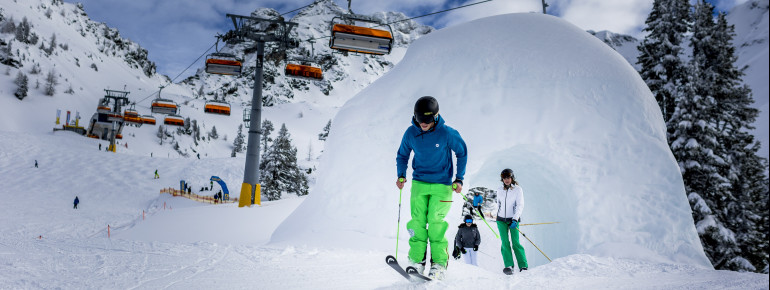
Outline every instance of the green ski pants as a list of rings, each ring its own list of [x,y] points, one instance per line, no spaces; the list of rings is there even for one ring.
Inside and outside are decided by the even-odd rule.
[[[447,249],[448,243],[445,233],[448,228],[448,224],[444,219],[451,207],[452,201],[452,193],[451,186],[442,184],[428,183],[417,181],[412,181],[410,202],[411,204],[411,219],[407,224],[407,229],[410,235],[409,243],[410,247],[409,254],[409,259],[415,263],[419,263],[425,260],[428,241],[430,241],[431,247],[431,253],[430,257],[432,262],[446,266],[448,257]]]
[[[523,246],[519,242],[519,230],[509,228],[510,224],[502,221],[496,221],[501,238],[502,245],[501,246],[501,252],[504,262],[504,267],[510,267],[514,266],[514,263],[511,250],[512,249],[518,263],[519,268],[528,268],[528,264]],[[510,235],[510,241],[508,240]]]

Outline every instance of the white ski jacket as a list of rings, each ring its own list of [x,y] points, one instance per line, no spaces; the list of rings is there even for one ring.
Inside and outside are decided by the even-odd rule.
[[[498,210],[497,214],[498,220],[505,220],[510,221],[511,219],[519,221],[522,213],[524,204],[523,191],[520,185],[512,185],[512,188],[506,189],[501,185],[497,190],[497,200]]]

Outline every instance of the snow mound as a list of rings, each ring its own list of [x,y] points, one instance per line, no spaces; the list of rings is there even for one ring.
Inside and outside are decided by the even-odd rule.
[[[556,226],[527,227],[521,230],[553,259],[579,253],[618,258],[631,258],[658,262],[665,261],[711,268],[697,236],[678,167],[667,145],[663,120],[651,93],[634,69],[617,53],[596,38],[560,18],[537,14],[509,14],[486,18],[438,31],[416,41],[398,66],[347,102],[333,121],[331,133],[320,165],[318,183],[304,203],[277,228],[271,239],[273,243],[303,244],[386,249],[394,249],[398,213],[399,193],[396,187],[396,152],[403,132],[409,126],[414,102],[421,96],[432,95],[439,100],[441,114],[449,126],[457,129],[466,141],[469,153],[465,189],[480,186],[491,188],[499,187],[499,172],[506,167],[512,168],[524,190],[526,205],[522,218],[524,222],[560,221]],[[405,225],[409,218],[409,188],[408,184],[403,191],[400,228],[402,251],[407,250]],[[547,262],[526,240],[522,239],[532,267]],[[461,196],[457,196],[449,216],[450,229],[460,222]]]

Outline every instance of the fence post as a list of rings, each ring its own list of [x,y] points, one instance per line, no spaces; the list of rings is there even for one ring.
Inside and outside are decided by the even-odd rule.
[[[108,237],[109,239],[111,235],[110,232],[110,225],[108,225]]]
[[[142,215],[144,221],[145,219],[145,211],[143,209]]]

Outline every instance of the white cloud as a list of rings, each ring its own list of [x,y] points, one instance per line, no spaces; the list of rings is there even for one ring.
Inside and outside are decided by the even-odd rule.
[[[640,28],[644,26],[644,23],[652,7],[653,0],[631,0],[617,1],[595,0],[571,0],[564,4],[560,4],[561,16],[562,18],[586,30],[596,30],[594,31],[608,30],[613,32],[632,35],[637,37],[641,35]]]

